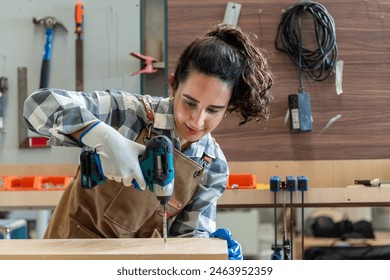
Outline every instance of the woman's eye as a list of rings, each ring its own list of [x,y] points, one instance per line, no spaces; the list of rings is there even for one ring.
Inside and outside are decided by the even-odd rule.
[[[213,109],[208,109],[208,112],[212,114],[218,113],[220,111]]]
[[[196,103],[188,100],[185,101],[188,106],[192,107],[196,107]]]

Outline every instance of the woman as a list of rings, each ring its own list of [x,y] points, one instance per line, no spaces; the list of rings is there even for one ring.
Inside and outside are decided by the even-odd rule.
[[[266,120],[269,115],[269,104],[272,98],[268,91],[272,84],[272,76],[264,54],[240,28],[231,25],[221,24],[188,45],[179,58],[175,72],[170,78],[171,98],[164,98],[133,94],[121,91],[98,91],[91,93],[84,93],[54,89],[40,89],[29,96],[25,102],[24,115],[29,128],[42,135],[48,136],[50,145],[76,146],[91,148],[99,155],[103,174],[108,180],[98,187],[91,190],[81,188],[79,171],[73,183],[68,187],[55,210],[44,238],[121,237],[160,237],[162,233],[161,208],[153,193],[130,187],[135,179],[140,189],[145,189],[146,185],[138,161],[139,156],[143,154],[145,146],[141,144],[146,135],[165,135],[172,140],[174,147],[175,181],[174,192],[168,206],[170,226],[169,237],[221,237],[221,231],[216,231],[216,204],[225,189],[228,176],[228,165],[220,147],[210,134],[220,123],[227,113],[236,113],[240,118],[240,124],[255,120]],[[229,231],[225,230],[226,239],[232,241]]]

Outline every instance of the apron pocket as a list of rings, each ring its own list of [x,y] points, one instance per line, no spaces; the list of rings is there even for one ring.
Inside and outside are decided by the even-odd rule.
[[[70,235],[69,238],[100,238],[99,236],[94,233],[83,226],[79,224],[78,224]]]
[[[135,190],[132,186],[128,187],[123,186],[109,205],[104,214],[106,218],[110,220],[118,226],[128,231],[135,232],[144,224],[146,220],[154,214],[159,206],[159,202],[157,200],[155,195],[147,189],[145,191]]]

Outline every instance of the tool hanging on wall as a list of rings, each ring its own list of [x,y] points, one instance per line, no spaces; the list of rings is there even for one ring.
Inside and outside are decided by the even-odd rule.
[[[310,78],[316,81],[322,81],[330,77],[335,71],[336,63],[338,55],[338,50],[336,42],[335,22],[324,6],[318,3],[309,1],[301,1],[292,6],[283,13],[281,21],[279,24],[275,41],[275,48],[286,53],[293,62],[298,66],[299,82],[298,93],[289,95],[288,102],[290,121],[290,128],[292,132],[307,132],[312,130],[312,114],[311,109],[310,94],[305,92],[303,82],[302,71],[306,72]],[[311,34],[307,32],[302,32],[302,18],[307,15],[311,15],[313,19],[316,39],[312,41],[318,44],[314,50],[310,50],[310,46],[303,46],[302,33]],[[282,47],[278,46],[281,42]]]
[[[8,80],[7,78],[2,76],[1,78],[0,76],[0,140],[2,131],[4,128],[4,106],[5,108],[4,101],[4,94],[7,93],[8,89]]]
[[[223,22],[223,23],[230,24],[237,26],[240,14],[242,4],[232,2],[228,2],[226,6]]]
[[[35,24],[44,26],[45,30],[45,41],[43,53],[40,81],[39,88],[47,88],[49,83],[50,63],[52,51],[52,46],[55,28],[58,27],[62,28],[66,33],[67,31],[66,27],[55,17],[47,16],[45,17],[33,17],[33,23]]]
[[[76,56],[76,91],[83,91],[83,40],[82,36],[84,32],[84,9],[83,2],[81,1],[77,1],[75,5],[75,21],[76,27],[75,32],[77,36],[75,44]]]
[[[24,103],[28,95],[27,84],[27,67],[18,67],[17,70],[17,86],[18,108],[18,138],[19,148],[29,148],[29,139],[27,133],[28,129],[27,128],[26,123],[23,117],[23,111]]]
[[[18,117],[19,115],[18,124],[18,132],[19,148],[39,148],[48,147],[47,142],[48,138],[44,137],[33,137],[38,134],[32,132],[27,128],[26,123],[23,117],[24,103],[28,95],[27,84],[27,67],[17,67],[17,80],[18,102]]]
[[[44,17],[33,17],[33,23],[37,25],[42,25],[45,29],[45,41],[42,60],[39,88],[49,88],[49,83],[50,65],[52,50],[52,46],[55,28],[58,27],[62,28],[66,32],[68,31],[63,24],[58,20],[54,17],[50,16]],[[47,138],[39,136],[39,135],[28,130],[29,140],[29,148],[45,148],[49,147],[47,144]]]
[[[139,59],[143,62],[144,66],[144,68],[131,74],[131,76],[139,74],[149,74],[154,73],[158,71],[158,69],[154,67],[153,63],[157,61],[156,60],[154,57],[148,56],[135,52],[131,52],[130,55]]]

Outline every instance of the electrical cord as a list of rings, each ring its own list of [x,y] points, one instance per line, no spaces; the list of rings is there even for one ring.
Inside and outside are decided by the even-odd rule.
[[[302,71],[306,71],[310,78],[316,81],[322,81],[328,78],[335,70],[338,53],[336,41],[335,22],[324,6],[316,2],[304,1],[295,4],[283,13],[281,21],[279,24],[277,34],[275,41],[275,48],[286,53],[294,63],[298,66],[299,70],[300,90],[303,91]],[[315,35],[315,41],[318,47],[314,50],[310,50],[302,45],[302,24],[301,19],[306,14],[310,14],[313,20]],[[278,46],[280,42],[282,47]]]

